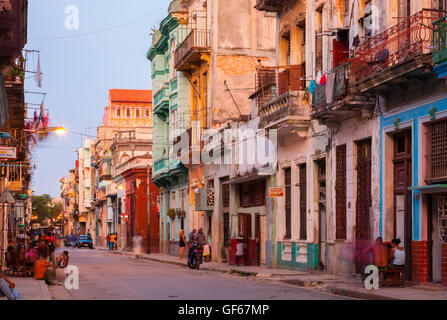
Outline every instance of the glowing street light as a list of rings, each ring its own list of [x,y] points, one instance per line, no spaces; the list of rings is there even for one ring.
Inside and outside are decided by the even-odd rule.
[[[55,132],[58,134],[62,135],[67,133],[67,130],[63,127],[58,127],[54,129],[54,133]],[[51,131],[53,131],[52,129]]]

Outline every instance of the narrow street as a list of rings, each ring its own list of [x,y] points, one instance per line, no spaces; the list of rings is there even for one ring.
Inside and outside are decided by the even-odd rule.
[[[143,260],[136,261],[132,257],[111,254],[104,251],[84,249],[69,249],[70,264],[79,267],[79,289],[68,291],[74,300],[116,300],[120,299],[131,300],[167,300],[171,299],[180,300],[236,300],[240,299],[247,300],[294,300],[309,299],[313,300],[346,299],[342,297],[319,293],[283,284],[279,284],[263,280],[245,279],[239,276],[228,275],[217,272],[191,270],[183,267]]]

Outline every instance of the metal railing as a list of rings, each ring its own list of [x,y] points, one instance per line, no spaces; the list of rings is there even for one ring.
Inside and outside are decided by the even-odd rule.
[[[447,17],[443,17],[433,23],[433,64],[439,64],[447,61]]]
[[[349,64],[341,64],[331,71],[335,73],[335,76],[333,90],[333,99],[331,100],[337,99],[344,96],[348,93],[348,77],[347,75],[349,67]],[[326,104],[328,103],[327,96],[327,92],[326,88],[327,84],[322,85],[317,85],[316,89],[314,92],[312,102],[312,107],[315,107]]]
[[[257,95],[256,99],[256,103],[259,109],[264,104],[276,97],[284,94],[289,91],[297,91],[304,90],[305,86],[305,71],[303,65],[289,65],[282,68],[275,67],[275,69],[269,68],[259,68],[255,76],[255,91]]]
[[[308,113],[307,109],[301,105],[299,101],[300,97],[298,92],[289,91],[277,97],[262,105],[259,111],[260,118],[260,122],[259,126],[264,128],[274,123],[286,120],[290,118],[296,118],[298,117],[303,120],[307,120]]]
[[[205,50],[210,48],[210,34],[209,30],[192,29],[186,37],[178,46],[175,51],[174,57],[174,61],[176,68],[181,63],[188,54],[195,49],[199,50],[200,48]]]
[[[370,37],[365,41],[356,49],[352,65],[356,81],[362,81],[373,77],[377,73],[385,70],[409,60],[422,54],[431,52],[432,46],[432,30],[431,26],[435,20],[439,19],[446,13],[439,11],[424,9],[407,18],[402,18],[400,22],[386,30],[374,36]]]

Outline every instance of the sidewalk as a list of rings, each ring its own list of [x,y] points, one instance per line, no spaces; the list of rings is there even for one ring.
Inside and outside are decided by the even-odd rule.
[[[408,284],[403,288],[381,288],[378,290],[369,290],[362,287],[360,277],[356,276],[341,276],[318,272],[311,273],[294,270],[280,269],[273,269],[264,267],[252,266],[236,266],[211,262],[204,262],[200,268],[201,270],[214,271],[232,274],[237,274],[248,277],[253,277],[257,280],[267,280],[300,286],[322,292],[330,292],[339,295],[355,298],[373,300],[447,300],[447,288],[435,285],[427,284],[423,285],[419,284]],[[158,262],[187,267],[186,257],[182,262],[177,256],[158,254],[141,254],[140,258]],[[114,251],[113,254],[121,254],[132,256],[134,253]],[[97,248],[98,250],[107,251],[107,248]]]
[[[23,277],[8,277],[15,285],[17,290],[23,298],[25,300],[52,300],[50,292],[48,287],[44,281],[36,280],[30,277],[25,278]]]

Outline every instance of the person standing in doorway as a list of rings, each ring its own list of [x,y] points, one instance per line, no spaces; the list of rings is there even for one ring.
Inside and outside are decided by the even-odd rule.
[[[240,258],[244,256],[244,246],[242,241],[241,240],[241,239],[236,240],[238,241],[236,245],[236,258],[237,266],[239,266],[240,262]]]
[[[184,234],[184,230],[182,228],[179,233],[179,256],[180,260],[184,260],[183,256],[185,247],[186,245],[186,239]]]

